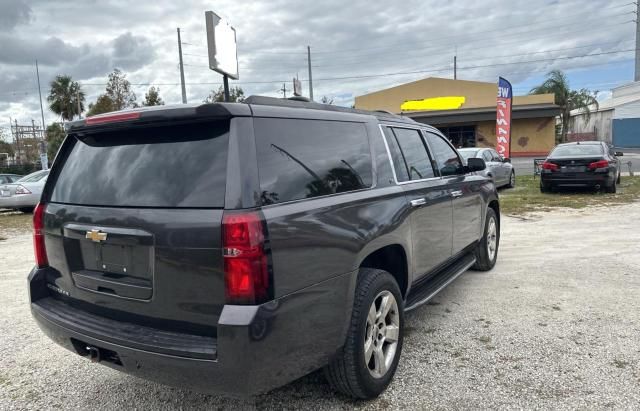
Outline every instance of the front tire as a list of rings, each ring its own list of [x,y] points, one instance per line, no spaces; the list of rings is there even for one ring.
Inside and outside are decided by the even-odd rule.
[[[345,345],[325,368],[325,376],[333,388],[349,396],[360,399],[374,399],[383,392],[391,381],[396,371],[402,349],[404,317],[402,296],[396,281],[387,271],[361,267],[358,277],[351,320]]]
[[[510,175],[509,182],[507,185],[507,188],[514,188],[515,186],[515,172],[512,170]]]
[[[551,186],[540,181],[540,192],[543,193],[548,193],[552,191],[551,188]]]
[[[616,193],[617,191],[617,186],[615,181],[613,181],[610,185],[606,186],[605,189],[606,193]]]
[[[478,271],[490,271],[495,265],[497,258],[500,236],[500,230],[499,221],[495,212],[492,208],[488,208],[487,211],[483,236],[477,245],[474,253],[476,258],[476,262],[472,268]]]

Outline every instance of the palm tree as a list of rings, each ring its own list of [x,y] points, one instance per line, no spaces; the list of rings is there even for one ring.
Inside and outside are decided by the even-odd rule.
[[[588,122],[592,108],[598,109],[597,92],[592,92],[586,89],[575,90],[571,90],[566,76],[561,70],[553,70],[547,74],[547,79],[540,85],[531,89],[530,94],[538,94],[553,93],[555,96],[555,102],[561,109],[560,115],[561,121],[560,142],[565,142],[566,140],[570,119],[570,111],[580,109],[585,115]]]
[[[70,121],[75,115],[79,115],[84,110],[85,94],[81,89],[79,83],[72,81],[72,77],[65,75],[58,75],[50,84],[51,89],[47,99],[50,110],[61,116],[63,120]],[[80,104],[80,112],[78,112],[78,99]]]

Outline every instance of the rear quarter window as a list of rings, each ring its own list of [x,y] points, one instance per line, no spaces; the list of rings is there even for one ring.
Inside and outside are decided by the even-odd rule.
[[[170,208],[177,207],[202,208],[216,208],[224,206],[229,121],[222,122],[175,125],[158,127],[132,128],[109,132],[90,134],[82,138],[71,136],[73,145],[65,159],[51,195],[51,201],[79,205]]]
[[[261,192],[261,201],[263,205],[340,193],[366,188],[372,186],[372,167],[370,147],[365,125],[360,123],[314,120],[255,118],[254,124]]]

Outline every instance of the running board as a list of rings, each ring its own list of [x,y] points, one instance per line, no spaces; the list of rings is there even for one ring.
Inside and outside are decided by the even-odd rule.
[[[454,263],[433,276],[422,284],[418,284],[413,287],[410,292],[405,305],[405,312],[410,311],[426,303],[449,284],[475,264],[476,260],[473,254],[469,253]]]

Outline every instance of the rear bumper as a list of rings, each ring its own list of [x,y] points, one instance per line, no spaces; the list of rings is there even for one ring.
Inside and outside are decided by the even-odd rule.
[[[44,282],[44,269],[34,268],[29,276],[32,315],[43,332],[56,343],[75,353],[88,355],[87,346],[93,347],[102,353],[99,363],[123,372],[160,383],[207,393],[220,393],[243,396],[265,392],[294,380],[325,365],[344,343],[352,306],[356,273],[348,273],[259,306],[224,306],[217,327],[217,337],[209,339],[210,347],[203,347],[208,341],[187,338],[183,341],[173,335],[173,352],[155,347],[141,345],[140,335],[149,334],[149,330],[127,330],[126,323],[114,330],[114,324],[92,324],[98,319],[89,320],[82,310],[73,315],[74,308],[54,297]],[[66,305],[64,316],[60,304]],[[155,340],[150,334],[148,340]]]
[[[40,195],[30,194],[22,194],[20,195],[15,195],[8,197],[0,197],[0,208],[16,208],[31,207],[35,207],[39,200]]]
[[[615,171],[611,171],[600,173],[589,172],[581,173],[571,173],[549,172],[545,170],[541,175],[541,181],[546,185],[570,187],[590,187],[601,186],[603,187],[614,183],[617,177]]]

